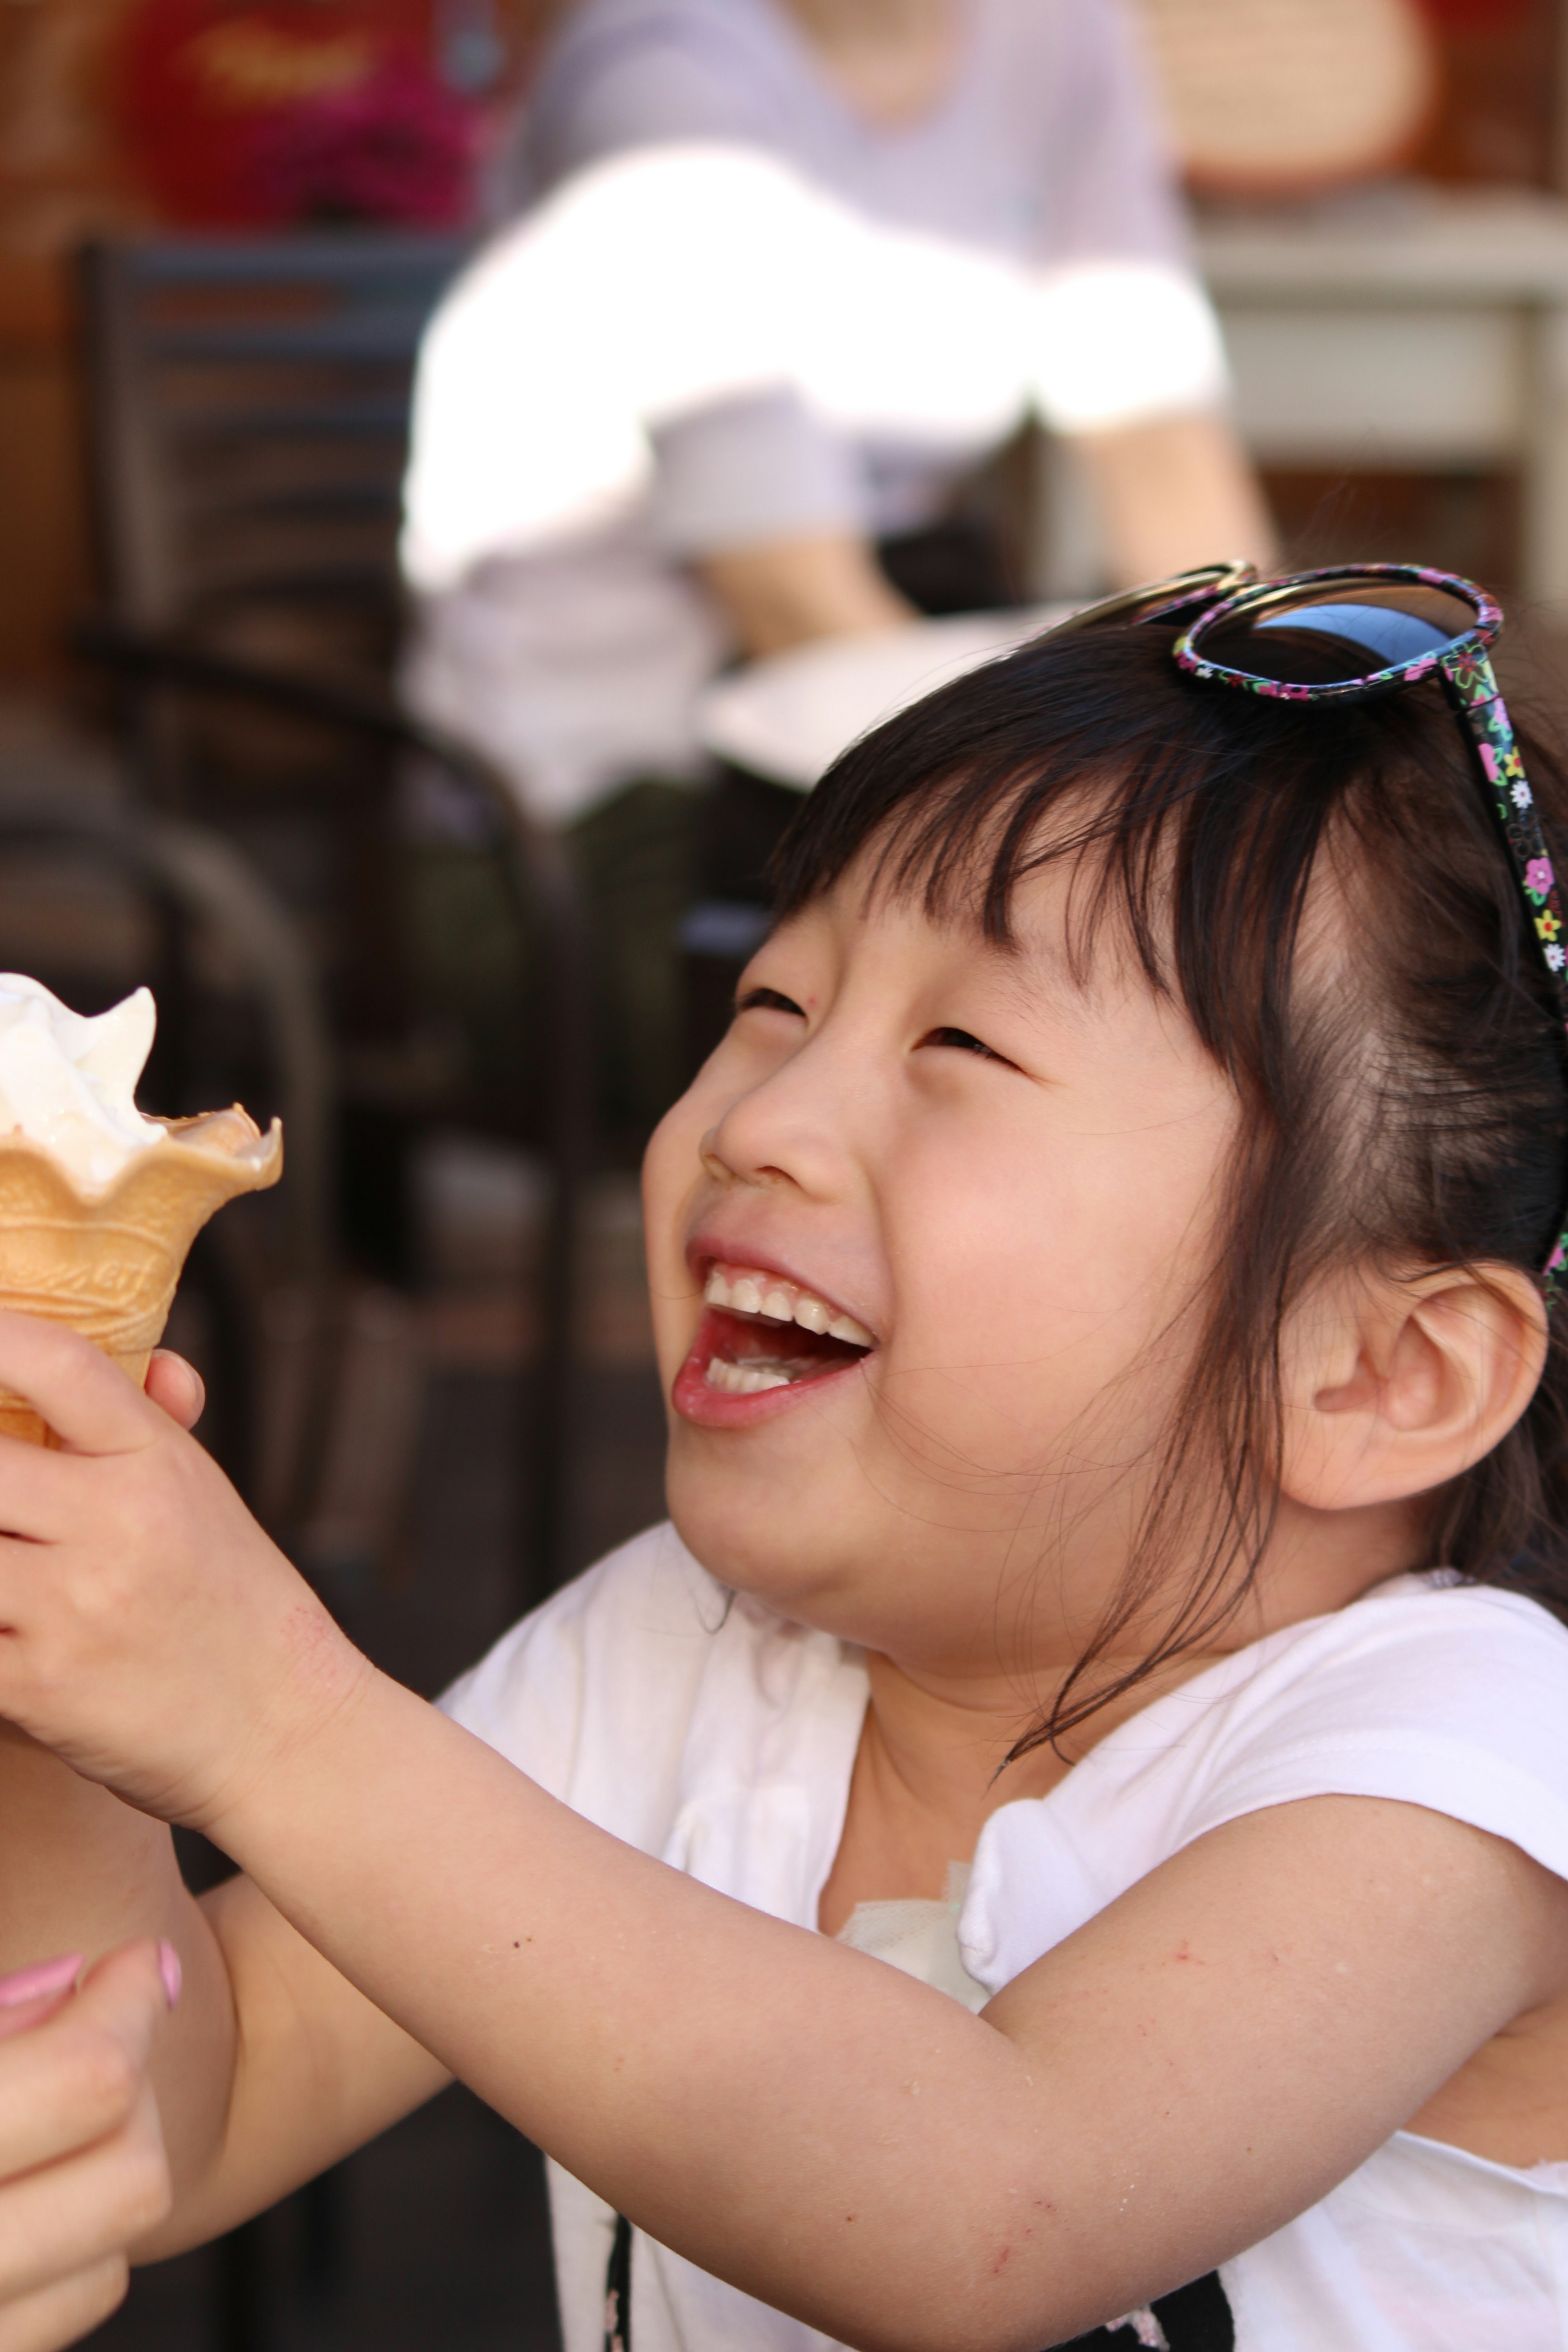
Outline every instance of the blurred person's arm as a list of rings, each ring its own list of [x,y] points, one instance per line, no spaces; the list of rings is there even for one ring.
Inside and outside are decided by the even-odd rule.
[[[1233,554],[1268,568],[1279,559],[1274,530],[1256,474],[1227,415],[1228,373],[1216,320],[1195,270],[1188,219],[1133,17],[1111,0],[1079,0],[1061,19],[1068,49],[1058,83],[1050,151],[1061,160],[1054,176],[1051,320],[1036,396],[1046,421],[1069,439],[1086,468],[1112,584],[1131,585]]]
[[[742,650],[752,657],[762,657],[820,637],[865,634],[897,626],[917,618],[914,609],[887,580],[868,542],[849,531],[829,531],[716,552],[696,562],[693,567],[723,609]]]
[[[1089,478],[1113,586],[1131,586],[1212,560],[1246,559],[1267,570],[1279,560],[1274,528],[1250,463],[1227,418],[1215,415],[1167,417],[1072,437]],[[758,658],[816,638],[875,632],[914,620],[915,610],[887,581],[868,541],[841,530],[733,549],[702,558],[694,567],[725,611],[742,651]]]
[[[1088,475],[1114,586],[1133,586],[1198,564],[1228,558],[1247,559],[1265,571],[1279,560],[1274,528],[1254,470],[1228,419],[1219,415],[1193,415],[1153,419],[1072,437]]]
[[[687,564],[715,598],[742,653],[756,658],[817,638],[888,629],[914,618],[913,609],[882,574],[867,527],[868,497],[862,459],[847,436],[826,424],[792,385],[777,384],[697,409],[655,431],[654,520],[661,542],[673,558]]]

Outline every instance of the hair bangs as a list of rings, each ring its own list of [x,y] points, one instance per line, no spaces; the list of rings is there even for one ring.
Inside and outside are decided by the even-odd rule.
[[[1194,686],[1170,661],[1172,632],[1148,626],[1094,638],[1046,636],[953,682],[860,740],[836,763],[786,834],[773,867],[776,915],[786,920],[865,858],[867,888],[915,899],[933,920],[971,922],[989,945],[1012,946],[1014,899],[1026,877],[1054,864],[1076,867],[1066,943],[1070,967],[1082,979],[1108,924],[1118,929],[1150,986],[1180,1001],[1205,1046],[1237,1085],[1279,1086],[1280,1034],[1303,908],[1331,806],[1336,729],[1304,728],[1294,712],[1289,786],[1257,739],[1279,734],[1278,710]]]

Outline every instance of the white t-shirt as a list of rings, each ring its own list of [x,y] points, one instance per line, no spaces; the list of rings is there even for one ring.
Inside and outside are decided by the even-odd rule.
[[[521,147],[515,195],[532,208],[467,273],[433,322],[419,367],[403,556],[417,614],[405,690],[424,714],[478,739],[508,768],[539,814],[567,818],[639,772],[689,772],[698,758],[690,705],[729,651],[724,626],[683,560],[738,545],[822,530],[895,533],[931,520],[955,480],[1034,408],[1065,429],[1089,429],[1223,402],[1225,364],[1120,0],[962,0],[963,58],[952,90],[927,117],[902,129],[869,125],[837,91],[781,0],[586,0],[566,20],[541,72]]]
[[[1397,1578],[1337,1614],[1295,1625],[1214,1665],[1110,1732],[1047,1797],[1003,1806],[981,1832],[958,1927],[964,1970],[993,1993],[1194,1838],[1251,1811],[1321,1794],[1363,1794],[1418,1803],[1505,1838],[1568,1878],[1568,1632],[1532,1601],[1439,1576]],[[514,1630],[443,1701],[449,1713],[591,1821],[710,1886],[809,1929],[840,1840],[868,1686],[858,1652],[722,1589],[663,1527],[618,1550]],[[1400,2132],[1325,2199],[1221,2271],[1241,2352],[1557,2352],[1568,2342],[1568,2161],[1518,2170]],[[827,2341],[637,2235],[632,2262],[636,2352],[828,2352]],[[600,2352],[614,2215],[582,2184],[550,2168],[565,2352]]]

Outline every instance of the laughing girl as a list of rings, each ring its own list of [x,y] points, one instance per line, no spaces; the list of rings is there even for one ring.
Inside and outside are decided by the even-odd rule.
[[[169,1938],[186,1980],[152,2063],[173,2185],[123,2230],[148,2260],[233,2226],[459,2075],[549,2151],[567,2350],[1025,2352],[1071,2342],[1185,2352],[1546,2352],[1568,2329],[1568,1658],[1561,1228],[1568,1186],[1561,920],[1546,835],[1568,816],[1558,768],[1513,733],[1486,660],[1496,611],[1468,584],[1394,569],[1248,589],[1232,578],[1170,583],[954,684],[853,749],[805,808],[781,859],[776,927],[742,979],[731,1031],[654,1139],[645,1180],[650,1274],[670,1423],[669,1517],[539,1610],[432,1711],[358,1656],[180,1426],[195,1402],[175,1366],[150,1402],[71,1336],[10,1318],[0,1328],[0,1382],[29,1396],[66,1442],[55,1454],[0,1442],[0,1706],[38,1746],[10,1745],[0,1843],[13,1960]],[[22,2199],[92,2137],[68,2093],[105,2041],[87,2009],[31,2074],[32,2170],[0,2189],[0,2263]],[[198,1906],[182,1891],[163,1822],[203,1829],[245,1873]],[[118,2129],[143,2078],[112,2064],[92,2130]],[[62,2220],[56,2273],[87,2257]]]

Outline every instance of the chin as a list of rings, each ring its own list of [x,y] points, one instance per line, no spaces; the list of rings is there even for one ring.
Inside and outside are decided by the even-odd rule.
[[[670,1519],[690,1553],[722,1584],[762,1600],[786,1617],[857,1640],[864,1637],[849,1622],[858,1554],[853,1514],[835,1507],[830,1482],[818,1482],[809,1510],[801,1508],[802,1484],[797,1477],[778,1480],[731,1473],[693,1454],[699,1450],[678,1436],[671,1447],[666,1485]]]

